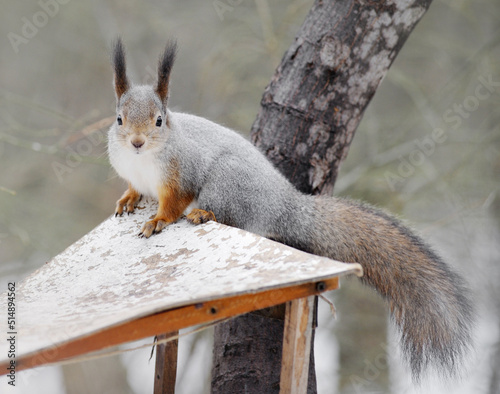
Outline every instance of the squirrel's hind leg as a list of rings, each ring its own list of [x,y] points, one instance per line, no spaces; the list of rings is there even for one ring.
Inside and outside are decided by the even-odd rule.
[[[215,216],[213,212],[200,209],[193,209],[186,217],[187,221],[191,223],[196,225],[205,223],[211,220],[216,222],[217,221]]]

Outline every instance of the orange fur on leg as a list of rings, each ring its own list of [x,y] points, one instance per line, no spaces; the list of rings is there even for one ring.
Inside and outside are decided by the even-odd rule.
[[[158,187],[159,203],[159,207],[156,216],[151,220],[145,223],[138,236],[149,238],[153,233],[158,233],[169,224],[176,221],[181,216],[184,211],[194,199],[193,195],[184,193],[180,189],[177,181],[174,181],[168,184]]]
[[[120,199],[116,202],[115,216],[121,216],[125,207],[128,214],[133,213],[136,205],[142,197],[140,193],[135,190],[129,182],[128,189],[124,193]]]

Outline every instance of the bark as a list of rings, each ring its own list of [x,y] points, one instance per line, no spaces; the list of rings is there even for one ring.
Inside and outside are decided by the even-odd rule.
[[[349,1],[317,0],[312,8],[294,42],[286,53],[264,93],[259,114],[252,128],[252,140],[285,175],[303,192],[332,194],[340,163],[347,157],[348,149],[364,111],[390,66],[414,27],[430,5],[431,0],[359,1]]]
[[[215,341],[214,345],[211,392],[215,394],[230,393],[255,393],[278,394],[280,390],[280,372],[282,349],[282,340],[284,329],[284,304],[274,308],[269,308],[244,315],[216,326],[214,334]],[[316,379],[314,365],[314,351],[311,347],[308,387],[308,393],[316,393]]]
[[[212,372],[212,393],[279,393],[279,368],[277,373],[269,374],[268,370],[276,370],[281,361],[282,342],[274,340],[283,334],[283,320],[270,318],[251,313],[239,317],[236,325],[229,322],[223,323],[216,326],[214,336],[219,340],[219,345],[214,347],[214,362]],[[255,330],[255,327],[266,325],[266,330]]]
[[[431,0],[354,1],[316,0],[294,42],[284,56],[262,98],[260,111],[252,127],[251,134],[252,141],[300,191],[312,194],[331,194],[340,165],[347,155],[352,138],[366,108],[383,78],[411,32],[430,5]],[[214,367],[212,377],[212,393],[232,393],[231,389],[238,388],[247,393],[268,393],[277,392],[276,384],[279,380],[281,352],[282,329],[271,328],[275,323],[274,318],[252,319],[242,316],[217,327],[214,344]],[[229,343],[233,348],[238,348],[238,356],[241,362],[235,363],[233,358],[221,350]],[[311,355],[309,394],[316,392],[313,355]],[[259,380],[267,386],[255,385],[253,377],[236,371],[255,371],[259,370]]]

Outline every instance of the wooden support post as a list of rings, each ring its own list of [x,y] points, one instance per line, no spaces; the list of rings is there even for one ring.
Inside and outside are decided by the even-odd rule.
[[[165,343],[159,344],[156,347],[155,383],[154,386],[154,394],[174,394],[175,392],[176,375],[177,367],[178,343],[178,339],[174,339]],[[158,341],[169,338],[169,337],[178,335],[178,330],[167,334],[161,334],[156,337]]]
[[[281,370],[280,383],[280,394],[306,394],[307,392],[310,352],[312,330],[314,306],[314,295],[306,298],[302,298],[287,302],[286,307]]]

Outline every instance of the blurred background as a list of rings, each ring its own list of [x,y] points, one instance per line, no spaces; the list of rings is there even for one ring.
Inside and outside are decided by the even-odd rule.
[[[110,216],[125,185],[111,169],[106,156],[106,129],[114,118],[115,102],[109,58],[109,43],[120,34],[127,47],[129,77],[137,83],[153,83],[158,55],[168,38],[177,37],[180,49],[171,80],[171,108],[203,116],[247,134],[258,110],[261,95],[286,49],[292,42],[313,0],[169,1],[33,1],[13,2],[1,0],[0,39],[0,291],[5,291],[9,280],[19,281]],[[411,223],[435,249],[467,278],[473,291],[478,314],[475,351],[467,362],[463,380],[443,382],[438,376],[428,376],[420,387],[414,389],[398,354],[397,337],[391,328],[385,303],[355,280],[343,281],[341,290],[327,295],[336,304],[337,318],[332,317],[328,304],[321,302],[315,350],[319,393],[500,393],[500,195],[500,8],[497,0],[436,0],[406,43],[372,101],[357,132],[335,187],[336,194],[362,199],[392,211]],[[152,393],[154,362],[148,362],[150,348],[89,362],[42,368],[18,374],[18,386],[9,390],[16,393]],[[211,334],[210,330],[181,338],[177,393],[208,393],[211,363]],[[1,392],[7,387],[4,376],[0,380]]]

